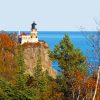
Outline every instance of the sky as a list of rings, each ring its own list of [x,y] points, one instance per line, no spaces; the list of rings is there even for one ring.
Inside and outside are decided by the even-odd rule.
[[[96,30],[96,24],[94,20],[95,19],[100,19],[100,0],[0,0],[0,30],[11,31],[16,31],[20,30],[29,31],[31,28],[31,24],[34,20],[37,24],[37,29],[40,31],[79,31],[81,27],[88,31],[92,31]]]

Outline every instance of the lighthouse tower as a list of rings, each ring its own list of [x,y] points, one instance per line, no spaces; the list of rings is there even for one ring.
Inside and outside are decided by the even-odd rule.
[[[38,42],[37,29],[34,27],[37,25],[34,21],[31,25],[32,26],[31,29],[31,34],[30,34],[32,39],[35,40],[32,42]]]

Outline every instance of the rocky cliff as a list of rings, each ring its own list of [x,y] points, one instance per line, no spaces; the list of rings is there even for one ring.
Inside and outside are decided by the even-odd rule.
[[[52,67],[52,63],[49,57],[48,53],[49,49],[47,43],[39,41],[38,43],[26,44],[24,44],[24,58],[26,66],[26,73],[30,74],[31,76],[33,73],[34,68],[37,64],[37,61],[40,60],[41,62],[42,67],[43,71],[47,71],[49,75],[53,77],[54,79],[56,76],[56,72]]]

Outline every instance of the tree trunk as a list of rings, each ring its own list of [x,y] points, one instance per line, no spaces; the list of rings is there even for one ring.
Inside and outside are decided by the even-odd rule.
[[[79,100],[80,92],[80,88],[79,86],[79,91],[78,95],[77,100]]]
[[[73,96],[73,100],[74,100],[75,96],[75,90],[72,91]]]
[[[85,99],[86,97],[86,100],[87,100],[87,95],[86,95]]]
[[[91,87],[90,98],[90,100],[92,100],[93,95],[93,91]]]
[[[97,91],[98,84],[99,80],[100,68],[100,64],[99,66],[97,75],[97,79],[95,89],[94,94],[92,100],[95,100],[96,95]]]

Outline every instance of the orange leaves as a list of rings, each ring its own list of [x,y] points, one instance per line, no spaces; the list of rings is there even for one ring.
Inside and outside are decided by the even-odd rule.
[[[15,74],[16,70],[16,68],[13,68],[16,66],[18,66],[14,64],[17,63],[15,61],[15,57],[14,56],[16,55],[12,54],[16,51],[15,50],[16,43],[12,41],[8,34],[0,34],[0,75],[4,77],[9,80],[10,78],[11,80],[11,77]]]
[[[75,78],[80,81],[81,80],[82,82],[85,78],[85,76],[83,76],[81,72],[77,71],[75,73]]]
[[[35,43],[24,43],[23,46],[26,47],[31,47],[29,46],[34,47],[40,48],[42,45],[44,48],[48,48],[48,45],[44,42],[39,42]]]
[[[90,88],[94,89],[95,87],[96,81],[91,78],[89,78],[86,83],[87,87]]]
[[[6,34],[0,34],[0,45],[4,47],[5,48],[9,48],[10,49],[14,47],[16,43],[12,41],[8,35]]]
[[[83,85],[85,82],[84,83],[86,76],[81,73],[81,72],[77,70],[78,71],[74,72],[74,79],[75,77],[73,84],[73,86],[74,90],[78,90],[80,86],[81,90],[83,87]]]
[[[84,82],[86,78],[87,77],[80,72],[81,71],[76,71],[74,75],[75,75],[75,81],[76,87],[80,87],[78,86],[81,85],[81,87]]]

